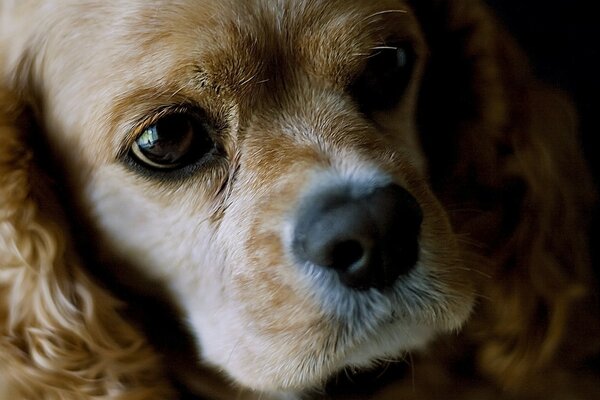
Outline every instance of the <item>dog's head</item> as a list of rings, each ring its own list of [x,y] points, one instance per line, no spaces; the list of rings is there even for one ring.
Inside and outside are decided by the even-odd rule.
[[[51,152],[61,161],[84,220],[91,224],[98,256],[123,259],[138,273],[159,282],[183,314],[203,359],[245,386],[266,391],[298,391],[317,386],[334,373],[348,366],[365,366],[424,345],[437,334],[459,329],[473,305],[473,280],[443,207],[432,191],[416,117],[418,96],[429,49],[415,9],[406,0],[350,1],[133,1],[123,2],[41,2],[34,10],[29,3],[6,7],[2,33],[3,77],[31,94]]]

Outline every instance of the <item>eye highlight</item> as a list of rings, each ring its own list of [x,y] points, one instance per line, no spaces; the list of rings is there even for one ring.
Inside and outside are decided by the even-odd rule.
[[[374,53],[370,56],[362,73],[349,88],[351,93],[364,113],[369,114],[375,111],[383,111],[394,107],[401,99],[411,79],[416,57],[415,53],[411,45],[406,42],[401,44],[377,47]]]
[[[144,129],[131,146],[130,151],[131,157],[139,164],[151,169],[172,170],[180,168],[199,160],[208,155],[212,154],[215,148],[215,144],[211,137],[209,125],[198,116],[187,112],[172,112],[160,117]]]

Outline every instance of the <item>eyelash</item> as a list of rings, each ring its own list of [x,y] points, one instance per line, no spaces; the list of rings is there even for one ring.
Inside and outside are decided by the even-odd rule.
[[[200,107],[192,104],[178,104],[170,106],[165,106],[160,108],[136,124],[136,128],[131,129],[131,133],[128,137],[119,158],[126,166],[137,174],[149,179],[164,181],[178,182],[186,179],[190,176],[203,171],[212,170],[216,173],[220,173],[227,170],[227,160],[218,133],[223,131],[226,127],[212,122],[211,118],[207,117]],[[172,169],[158,169],[142,164],[132,153],[131,149],[135,141],[139,138],[141,134],[164,118],[178,114],[189,115],[200,120],[205,120],[207,124],[211,126],[211,131],[216,134],[210,137],[214,141],[216,151],[205,157],[200,158],[181,167]]]
[[[390,45],[380,46],[369,56],[361,73],[351,84],[348,89],[362,112],[369,115],[373,112],[386,110],[392,108],[400,102],[411,80],[416,62],[416,52],[409,41],[390,41]]]
[[[187,114],[201,116],[199,111],[200,107],[189,104],[174,104],[176,105],[163,106],[152,112],[147,115],[134,124],[134,128],[130,130],[131,134],[128,137],[127,144],[123,148],[128,149],[139,136],[142,133],[147,129],[158,122],[160,119],[173,114]]]

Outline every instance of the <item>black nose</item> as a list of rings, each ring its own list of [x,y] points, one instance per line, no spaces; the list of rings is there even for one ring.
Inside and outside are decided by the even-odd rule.
[[[418,239],[422,218],[422,212],[416,200],[408,191],[397,185],[392,184],[376,189],[368,194],[356,195],[352,194],[350,189],[339,189],[317,194],[308,199],[298,215],[293,238],[293,251],[298,259],[337,271],[343,283],[352,288],[360,289],[377,288],[381,289],[392,285],[400,275],[408,273],[416,264],[419,250]]]

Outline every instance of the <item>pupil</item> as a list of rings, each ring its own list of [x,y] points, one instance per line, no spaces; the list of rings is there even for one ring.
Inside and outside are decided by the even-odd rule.
[[[351,90],[363,113],[368,114],[374,111],[379,111],[389,109],[395,106],[400,100],[411,78],[413,57],[409,49],[402,47],[387,48],[379,49],[368,61],[364,71],[353,85]]]
[[[137,140],[137,144],[142,154],[151,161],[163,165],[172,165],[180,162],[183,157],[185,157],[192,145],[194,137],[194,131],[191,123],[187,117],[179,115],[174,115],[165,117],[147,129]]]
[[[407,66],[408,62],[408,56],[405,50],[401,48],[398,48],[396,52],[397,61],[397,65],[399,68],[403,68]]]

